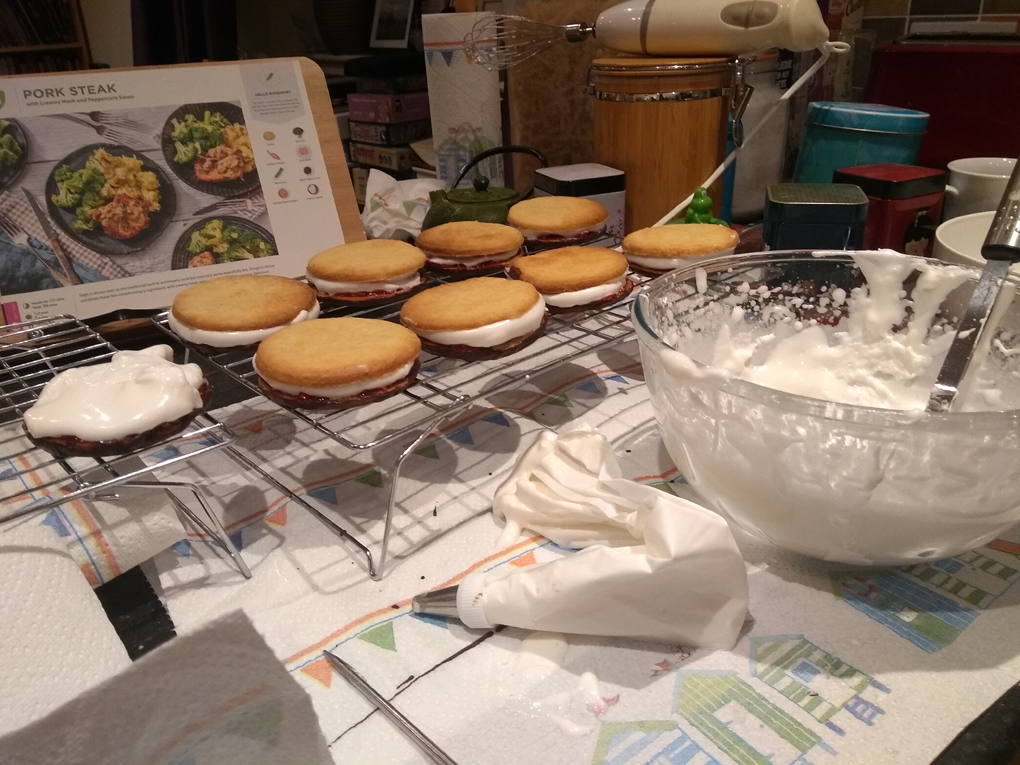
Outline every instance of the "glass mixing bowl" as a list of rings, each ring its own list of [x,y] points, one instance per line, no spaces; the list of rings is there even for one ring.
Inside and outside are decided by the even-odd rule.
[[[791,305],[791,290],[818,295],[839,287],[847,292],[864,281],[849,253],[773,252],[721,257],[672,272],[647,284],[633,303],[632,316],[655,413],[667,450],[685,477],[710,505],[738,527],[784,548],[820,559],[867,565],[889,565],[950,556],[982,545],[1020,521],[1020,357],[1010,354],[1020,343],[1016,299],[997,333],[1007,412],[927,413],[860,407],[781,392],[714,372],[708,365],[716,331],[731,315],[740,295],[771,288],[754,313],[745,311],[744,325],[770,321],[769,304]],[[964,306],[980,272],[973,270],[972,280],[952,293],[940,309],[949,319]],[[807,309],[810,298],[798,307],[798,319],[834,323],[840,316]]]

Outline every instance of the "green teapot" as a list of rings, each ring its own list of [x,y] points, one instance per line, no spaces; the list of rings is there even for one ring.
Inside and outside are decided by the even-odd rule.
[[[499,154],[516,152],[530,154],[538,159],[543,167],[547,167],[547,160],[542,153],[530,147],[511,145],[480,152],[465,166],[449,191],[439,190],[430,192],[430,206],[423,221],[422,230],[450,222],[471,220],[506,224],[510,206],[530,196],[533,188],[522,194],[511,188],[489,186],[490,181],[486,176],[476,175],[473,181],[473,188],[458,188],[459,184],[473,167],[486,158]]]

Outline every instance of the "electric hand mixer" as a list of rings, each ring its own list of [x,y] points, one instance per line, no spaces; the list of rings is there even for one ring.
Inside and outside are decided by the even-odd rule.
[[[507,68],[530,58],[558,42],[579,42],[593,36],[602,46],[625,53],[653,56],[717,56],[746,54],[779,47],[795,51],[803,51],[821,47],[828,39],[829,31],[815,0],[632,0],[611,7],[601,13],[593,25],[578,23],[556,26],[517,16],[492,15],[477,22],[466,40],[484,65],[494,68]]]
[[[581,42],[593,36],[602,46],[624,53],[651,56],[736,56],[780,47],[795,51],[820,50],[822,55],[784,94],[743,138],[743,144],[749,142],[786,100],[811,78],[833,52],[841,53],[850,49],[847,43],[828,43],[829,30],[815,0],[628,0],[602,11],[593,25],[579,23],[557,26],[517,16],[493,14],[480,19],[465,38],[466,45],[481,65],[491,69],[504,69],[523,62],[559,42]],[[739,144],[716,170],[702,185],[707,187],[716,181],[734,160],[741,149]],[[692,194],[663,217],[656,225],[663,225],[684,210],[693,198]],[[745,85],[741,97],[745,105],[752,89]],[[739,104],[734,111],[739,115],[742,110]]]

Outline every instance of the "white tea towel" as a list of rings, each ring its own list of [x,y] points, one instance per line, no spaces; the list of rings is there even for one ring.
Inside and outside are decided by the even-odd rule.
[[[0,532],[0,682],[0,734],[9,732],[43,717],[81,693],[103,682],[131,664],[127,653],[96,596],[59,540],[31,521],[15,522]],[[12,758],[0,744],[1,759],[10,762],[43,762],[47,760]]]
[[[29,726],[0,739],[0,745],[5,761],[54,765],[142,765],[215,763],[219,765],[266,765],[282,763],[321,765],[331,762],[310,699],[286,671],[242,612],[234,612],[197,632],[177,638],[149,654],[122,673]]]
[[[536,630],[635,638],[709,648],[733,648],[746,618],[748,595],[747,576],[741,554],[724,519],[700,505],[623,477],[608,440],[594,426],[579,424],[559,435],[545,430],[521,456],[507,481],[497,490],[492,511],[507,522],[502,543],[516,542],[523,527],[540,532],[561,546],[587,548],[571,556],[517,570],[512,568],[472,574],[459,586],[457,604],[460,617],[471,628],[490,628],[498,624]]]

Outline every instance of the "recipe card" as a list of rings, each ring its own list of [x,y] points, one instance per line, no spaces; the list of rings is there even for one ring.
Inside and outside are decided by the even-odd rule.
[[[0,78],[0,304],[7,324],[69,313],[83,319],[125,309],[156,309],[168,306],[178,291],[195,282],[228,273],[301,275],[310,256],[345,241],[300,63],[292,59],[150,69],[75,72],[64,75]],[[346,166],[329,170],[346,175]]]

